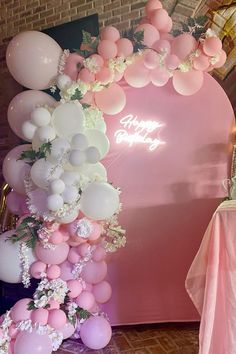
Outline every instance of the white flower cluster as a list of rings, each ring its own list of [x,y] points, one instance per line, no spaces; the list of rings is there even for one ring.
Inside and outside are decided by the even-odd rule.
[[[78,307],[77,303],[74,302],[70,302],[67,307],[68,313],[68,317],[69,321],[71,321],[72,322],[76,315],[77,309]]]
[[[25,288],[28,288],[30,285],[30,277],[29,268],[30,270],[28,251],[29,249],[25,242],[21,242],[20,244],[19,251],[19,256],[22,269],[22,273],[21,278],[22,276],[22,282]]]
[[[86,68],[91,72],[95,74],[100,71],[100,66],[98,66],[97,61],[95,58],[87,58],[83,60],[83,64],[85,68]]]
[[[67,48],[66,50],[64,50],[59,61],[59,65],[58,72],[59,74],[63,74],[66,61],[69,56],[70,52]]]
[[[60,97],[66,101],[70,101],[73,95],[75,95],[77,90],[84,96],[86,94],[90,87],[90,85],[80,80],[77,80],[77,82],[69,82],[68,80],[68,84],[63,87],[60,92]]]
[[[97,108],[98,107],[92,107],[91,105],[91,107],[84,109],[84,113],[85,117],[83,124],[85,129],[98,129],[102,127],[104,127],[103,129],[105,133],[106,128],[104,120],[102,111]]]
[[[126,231],[120,227],[118,220],[118,214],[114,214],[110,219],[108,219],[104,225],[104,232],[105,236],[104,245],[106,252],[113,252],[117,251],[117,249],[125,246],[126,244],[126,237],[125,235]],[[120,208],[121,210],[121,205]]]
[[[83,269],[85,265],[89,262],[91,262],[92,258],[92,254],[96,247],[97,246],[89,246],[87,252],[85,256],[80,259],[78,263],[75,264],[73,270],[72,269],[72,274],[74,279],[80,279],[80,276]]]
[[[64,303],[65,298],[67,293],[69,290],[67,286],[66,282],[61,279],[54,279],[49,281],[49,280],[45,278],[40,281],[33,297],[34,299],[34,306],[37,308],[44,308],[49,302],[52,299],[59,302],[60,303]]]
[[[44,325],[37,323],[33,324],[31,320],[25,320],[19,322],[16,327],[21,331],[26,331],[30,333],[34,330],[40,335],[48,335],[52,343],[53,352],[54,351],[58,350],[63,340],[63,335],[61,332],[57,331],[48,325]]]
[[[10,317],[10,311],[7,311],[3,316],[3,321],[0,327],[2,333],[0,337],[0,354],[8,354],[8,350],[10,341],[11,341],[11,337],[9,335],[9,329],[12,323],[12,321]]]
[[[118,58],[110,59],[108,65],[108,66],[110,70],[114,71],[118,71],[119,73],[123,73],[127,67],[126,59],[122,57],[116,57]]]

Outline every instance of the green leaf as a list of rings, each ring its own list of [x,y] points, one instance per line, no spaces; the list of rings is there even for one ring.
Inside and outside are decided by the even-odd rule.
[[[135,32],[133,36],[134,40],[139,43],[143,42],[144,38],[144,30],[136,32]]]
[[[34,301],[31,301],[29,302],[27,307],[28,311],[33,310],[36,308],[34,304]]]
[[[181,24],[183,32],[185,32],[189,33],[190,31],[189,26],[183,22],[181,22]]]
[[[187,22],[188,26],[193,27],[195,26],[195,19],[192,17],[188,17]]]
[[[174,29],[172,33],[174,37],[176,37],[182,34],[182,31],[178,29],[175,30]]]
[[[76,311],[76,312],[80,319],[88,319],[91,315],[91,313],[86,310],[85,310],[82,308],[78,307]]]
[[[86,103],[82,103],[82,105],[83,109],[87,109],[91,107],[91,105]]]
[[[82,40],[83,44],[91,44],[92,40],[91,34],[90,33],[83,30],[82,31],[82,38],[83,38]]]
[[[208,17],[206,16],[198,16],[195,20],[197,25],[204,26],[207,22],[208,21]]]
[[[71,96],[71,100],[79,100],[83,98],[83,96],[81,92],[78,88],[76,88],[75,93]]]
[[[89,57],[90,55],[94,53],[94,51],[85,50],[81,50],[80,49],[76,50],[77,53],[85,58]]]
[[[90,45],[91,48],[95,51],[97,51],[97,47],[99,43],[99,39],[97,38],[95,39],[94,39]]]

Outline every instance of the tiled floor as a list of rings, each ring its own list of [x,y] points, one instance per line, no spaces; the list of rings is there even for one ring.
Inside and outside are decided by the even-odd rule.
[[[84,347],[79,340],[68,340],[63,343],[61,349],[55,354],[76,354],[81,353],[92,354],[114,354],[118,353],[127,354],[198,354],[198,335],[199,323],[181,323],[179,324],[160,324],[118,327],[113,329],[113,335],[109,344],[105,349],[98,351],[89,350]]]

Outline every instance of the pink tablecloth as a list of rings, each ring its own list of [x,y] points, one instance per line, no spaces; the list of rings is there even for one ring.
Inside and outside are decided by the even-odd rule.
[[[199,354],[236,354],[236,201],[226,201],[219,206],[212,218],[206,232],[199,250],[193,262],[186,279],[186,288],[193,302],[201,315],[200,336],[200,347]]]

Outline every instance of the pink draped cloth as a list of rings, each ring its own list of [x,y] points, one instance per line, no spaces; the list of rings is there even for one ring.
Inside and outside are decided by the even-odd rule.
[[[236,200],[233,201],[225,201],[218,207],[211,220],[205,234],[199,250],[192,264],[187,276],[186,283],[186,288],[188,293],[201,316],[201,320],[199,340],[200,345],[199,354],[236,354]]]

